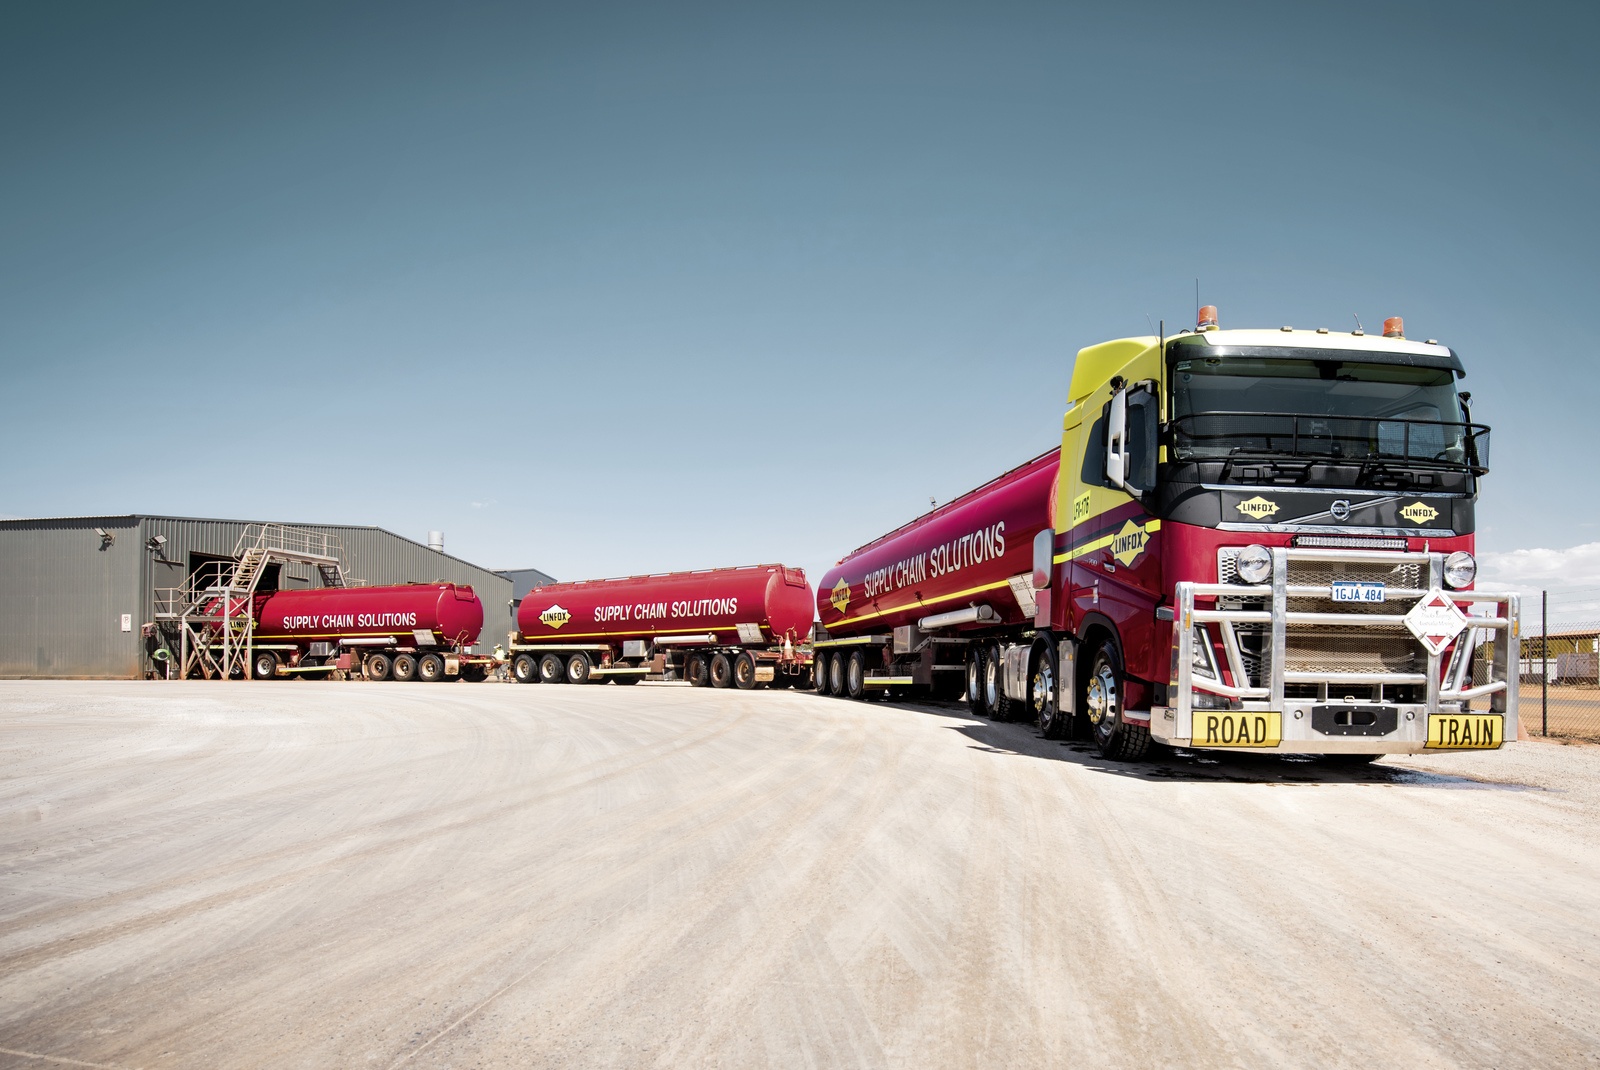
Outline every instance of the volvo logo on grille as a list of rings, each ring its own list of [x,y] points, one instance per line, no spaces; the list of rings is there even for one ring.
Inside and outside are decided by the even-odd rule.
[[[1348,520],[1351,514],[1351,505],[1349,501],[1344,499],[1334,500],[1331,506],[1330,512],[1334,520],[1340,522],[1344,522]]]

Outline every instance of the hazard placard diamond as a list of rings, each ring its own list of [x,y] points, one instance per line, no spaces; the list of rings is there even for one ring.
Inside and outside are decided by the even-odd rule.
[[[1419,601],[1404,617],[1404,622],[1408,628],[1433,656],[1441,654],[1468,624],[1468,619],[1442,590],[1435,588]]]

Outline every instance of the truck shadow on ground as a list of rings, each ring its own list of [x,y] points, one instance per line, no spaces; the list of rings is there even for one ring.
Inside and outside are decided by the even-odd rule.
[[[1378,762],[1374,764],[1348,764],[1315,756],[1212,752],[1154,746],[1143,760],[1135,762],[1114,761],[1101,756],[1092,742],[1046,740],[1031,723],[990,723],[974,718],[960,703],[893,703],[900,708],[959,721],[948,727],[970,739],[974,748],[1000,755],[1073,763],[1095,772],[1143,780],[1278,785],[1375,784],[1461,790],[1538,791],[1535,786],[1493,782]]]

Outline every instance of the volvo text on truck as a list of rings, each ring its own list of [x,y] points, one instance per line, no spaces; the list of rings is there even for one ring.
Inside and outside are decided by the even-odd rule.
[[[1060,446],[851,553],[818,586],[815,673],[818,690],[857,698],[894,691],[959,692],[975,711],[1002,721],[1026,713],[1048,737],[1084,734],[1109,758],[1138,759],[1153,742],[1188,747],[1326,754],[1363,761],[1385,753],[1494,748],[1517,732],[1518,596],[1475,588],[1474,505],[1488,462],[1489,428],[1473,422],[1458,354],[1437,342],[1407,340],[1400,319],[1387,320],[1382,338],[1318,330],[1219,330],[1214,307],[1205,307],[1194,332],[1113,341],[1080,350],[1071,376]]]

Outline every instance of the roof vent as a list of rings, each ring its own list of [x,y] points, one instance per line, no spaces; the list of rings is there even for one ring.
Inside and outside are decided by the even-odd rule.
[[[428,545],[430,549],[442,554],[444,551],[444,537],[442,531],[433,530],[428,532]]]

